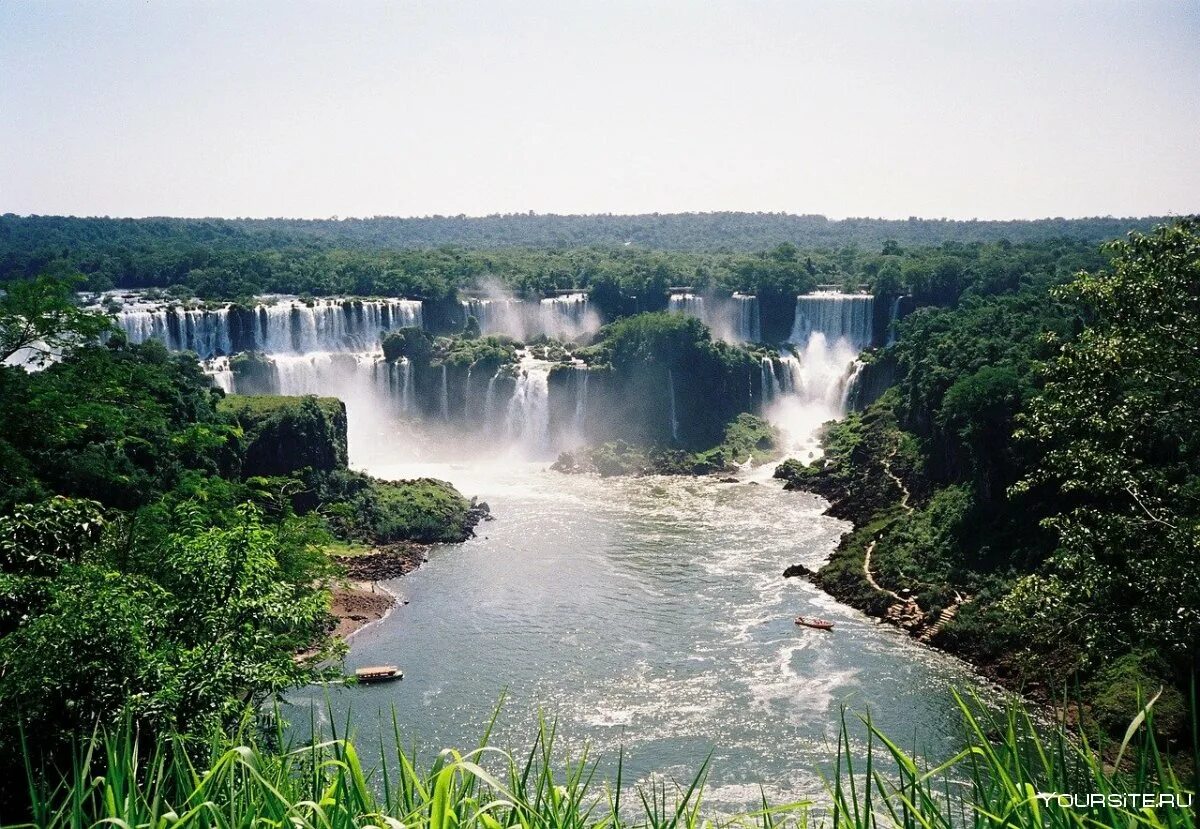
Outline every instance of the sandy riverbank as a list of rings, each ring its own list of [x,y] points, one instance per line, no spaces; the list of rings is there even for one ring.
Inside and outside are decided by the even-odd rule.
[[[338,619],[333,632],[334,637],[345,640],[362,628],[385,617],[396,602],[396,597],[384,588],[372,582],[355,581],[334,589],[330,609],[331,613]]]
[[[398,578],[414,570],[426,561],[427,547],[415,544],[399,544],[358,555],[336,557],[336,561],[345,568],[348,580],[345,584],[334,589],[330,610],[337,620],[333,633],[337,638],[345,640],[364,627],[384,618],[396,604],[397,597],[378,582]]]

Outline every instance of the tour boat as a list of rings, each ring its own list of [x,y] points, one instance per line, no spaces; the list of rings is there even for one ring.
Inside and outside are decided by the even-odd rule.
[[[798,616],[795,619],[795,624],[822,630],[832,630],[833,626],[832,622],[823,619],[810,617]]]
[[[402,679],[403,675],[402,671],[396,666],[372,666],[356,669],[355,676],[360,683],[368,683],[392,681]]]

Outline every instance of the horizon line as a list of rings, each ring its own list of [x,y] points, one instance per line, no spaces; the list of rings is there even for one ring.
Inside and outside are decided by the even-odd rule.
[[[1118,215],[1114,214],[1093,214],[1070,216],[1041,216],[1014,218],[961,218],[911,215],[903,217],[871,216],[867,215],[832,217],[819,213],[795,213],[786,211],[714,210],[677,211],[658,211],[634,213],[605,212],[577,213],[538,212],[532,210],[515,212],[496,212],[484,214],[453,214],[435,213],[416,215],[382,214],[365,215],[293,216],[280,215],[240,216],[165,214],[130,215],[54,213],[26,213],[4,212],[0,217],[25,219],[48,218],[87,220],[135,221],[168,220],[249,222],[260,221],[319,222],[455,220],[463,221],[508,218],[556,218],[560,219],[682,217],[730,215],[779,217],[820,220],[832,223],[857,221],[898,222],[1023,223],[1058,221],[1176,219],[1200,215],[1200,211]]]

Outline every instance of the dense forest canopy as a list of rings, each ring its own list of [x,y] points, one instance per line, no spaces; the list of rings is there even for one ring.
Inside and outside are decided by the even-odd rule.
[[[793,296],[821,285],[869,289],[879,295],[911,293],[919,304],[954,304],[964,292],[991,294],[1011,292],[1024,284],[1063,280],[1076,271],[1104,265],[1097,242],[1149,224],[1152,220],[1073,220],[1060,223],[997,223],[994,233],[965,232],[973,223],[926,223],[942,231],[902,232],[908,223],[876,222],[862,235],[849,225],[838,235],[794,234],[781,227],[730,245],[708,244],[720,236],[688,238],[686,250],[614,242],[590,237],[579,244],[532,246],[519,234],[506,235],[480,247],[446,240],[433,247],[387,242],[382,231],[365,243],[359,233],[333,233],[334,228],[376,227],[370,220],[329,223],[167,219],[127,220],[0,216],[0,281],[28,278],[45,272],[82,275],[84,289],[168,288],[173,299],[242,300],[264,293],[397,296],[452,303],[461,289],[496,288],[534,296],[575,287],[589,292],[594,305],[607,317],[664,309],[669,286],[691,286],[697,290],[756,293],[764,309],[764,331],[789,329]],[[682,216],[657,217],[693,229]],[[550,217],[513,217],[513,221],[550,221]],[[427,320],[447,317],[430,306]],[[711,214],[721,217],[759,218],[748,214]]]
[[[890,239],[904,245],[936,245],[944,242],[1035,241],[1058,238],[1098,241],[1117,237],[1131,230],[1147,230],[1165,218],[1090,217],[1000,221],[911,218],[900,220],[857,218],[834,220],[811,214],[716,212],[626,215],[565,215],[522,213],[479,217],[455,216],[300,219],[195,219],[161,218],[134,219],[4,215],[0,220],[0,241],[25,246],[29,240],[52,246],[103,242],[134,245],[171,240],[254,249],[299,242],[379,249],[420,248],[444,246],[557,248],[630,245],[661,250],[713,252],[759,250],[785,242],[808,248],[856,245],[875,247]]]

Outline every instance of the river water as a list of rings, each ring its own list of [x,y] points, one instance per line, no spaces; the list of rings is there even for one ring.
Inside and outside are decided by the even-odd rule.
[[[475,747],[503,692],[508,696],[493,743],[519,751],[528,747],[538,714],[558,720],[559,752],[577,757],[586,745],[609,780],[623,748],[626,780],[660,777],[687,783],[711,752],[706,802],[733,809],[754,805],[763,790],[774,803],[822,795],[821,775],[832,771],[842,707],[849,708],[851,722],[866,711],[898,744],[943,759],[961,746],[964,735],[950,688],[991,694],[964,666],[837,602],[802,580],[781,578],[784,567],[798,562],[816,568],[828,555],[849,525],[821,514],[826,504],[814,495],[784,492],[765,470],[746,474],[737,484],[690,478],[602,479],[549,472],[545,464],[509,459],[459,465],[365,460],[357,466],[383,478],[440,477],[489,502],[496,519],[481,525],[474,541],[435,548],[423,568],[386,586],[407,602],[351,639],[347,668],[383,663],[402,665],[404,681],[384,685],[310,688],[291,695],[295,721],[349,718],[365,745],[377,745],[379,728],[390,743],[393,709],[405,744],[432,758],[442,747]],[[795,614],[820,615],[836,622],[832,633],[796,627]]]

